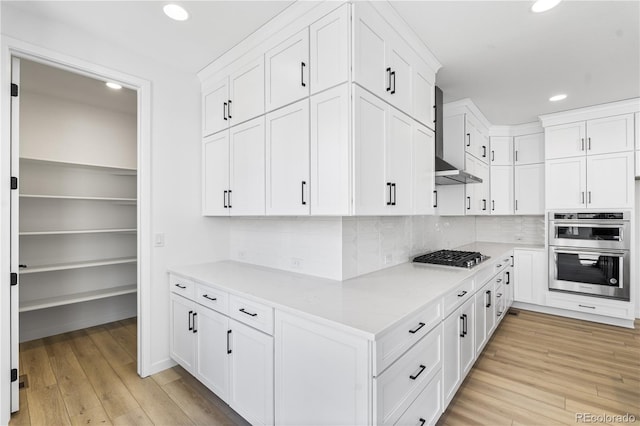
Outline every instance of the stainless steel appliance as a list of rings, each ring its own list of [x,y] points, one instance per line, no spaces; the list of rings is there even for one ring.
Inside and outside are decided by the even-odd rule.
[[[434,264],[458,267],[472,268],[490,257],[488,257],[478,252],[451,250],[440,250],[415,257],[412,262],[421,263]]]
[[[548,221],[549,243],[549,290],[570,292],[593,296],[625,300],[629,301],[630,289],[630,240],[630,211],[622,212],[555,212],[549,213]]]

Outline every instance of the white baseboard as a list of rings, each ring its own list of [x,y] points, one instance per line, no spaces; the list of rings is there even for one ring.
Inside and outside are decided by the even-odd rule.
[[[147,376],[142,377],[146,377],[160,372],[173,367],[177,365],[177,364],[173,359],[169,358],[153,363],[150,367]]]
[[[544,306],[521,302],[514,302],[512,306],[514,308],[549,314],[570,318],[600,323],[622,327],[629,328],[634,328],[634,321],[632,320],[609,317],[562,309],[553,307]]]

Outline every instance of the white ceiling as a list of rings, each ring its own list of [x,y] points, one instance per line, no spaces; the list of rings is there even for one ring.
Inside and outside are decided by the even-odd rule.
[[[542,114],[640,96],[640,1],[564,1],[553,10],[540,14],[530,12],[531,1],[476,1],[392,1],[392,5],[423,40],[443,65],[437,76],[437,83],[443,89],[446,102],[470,97],[493,124],[516,124],[534,121]],[[148,1],[38,1],[12,2],[2,1],[2,7],[11,7],[68,25],[165,64],[194,74],[290,5],[290,1],[208,1],[180,2],[191,12],[191,20],[177,23],[166,18],[160,8],[166,2]],[[568,93],[568,99],[554,104],[547,101],[550,96],[560,92]]]

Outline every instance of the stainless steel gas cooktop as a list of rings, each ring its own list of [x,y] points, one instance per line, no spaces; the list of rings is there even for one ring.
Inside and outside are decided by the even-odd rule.
[[[413,259],[413,262],[420,263],[435,264],[458,267],[471,268],[489,258],[489,257],[477,252],[450,250],[440,250],[418,256]]]

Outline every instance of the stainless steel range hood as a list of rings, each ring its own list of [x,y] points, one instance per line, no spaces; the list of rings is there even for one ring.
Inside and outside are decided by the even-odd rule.
[[[442,90],[436,86],[435,89],[436,111],[435,132],[435,185],[453,185],[458,184],[481,183],[482,179],[471,174],[452,165],[443,159],[443,107],[442,109],[443,97]]]

